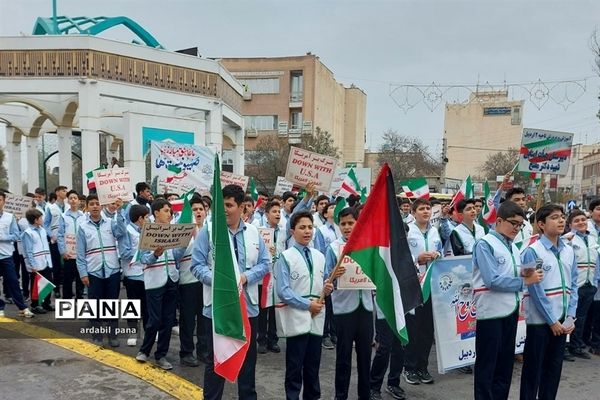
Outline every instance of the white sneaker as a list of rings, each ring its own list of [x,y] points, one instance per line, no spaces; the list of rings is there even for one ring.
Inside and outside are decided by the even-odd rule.
[[[176,335],[179,335],[179,326],[173,326],[172,329],[172,333]]]
[[[127,346],[133,347],[137,345],[137,338],[134,334],[127,339]]]
[[[5,317],[5,313],[4,310],[0,310],[0,317]]]
[[[20,316],[27,318],[33,318],[34,316],[34,314],[28,309],[30,308],[26,308],[22,310],[20,310]]]
[[[148,356],[142,352],[141,351],[136,355],[135,359],[139,362],[143,363],[147,362]]]

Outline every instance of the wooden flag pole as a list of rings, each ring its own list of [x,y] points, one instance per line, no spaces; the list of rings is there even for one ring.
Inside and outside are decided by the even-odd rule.
[[[332,277],[336,274],[340,267],[344,256],[346,255],[342,253],[341,258],[340,256],[334,268],[326,280],[330,282],[331,283],[333,283]],[[324,302],[325,294],[325,292],[323,288],[319,300],[320,304]]]
[[[536,205],[535,210],[537,211],[541,206],[543,202],[544,191],[545,183],[545,175],[547,174],[542,173],[540,178],[540,182],[538,185],[536,199]]]

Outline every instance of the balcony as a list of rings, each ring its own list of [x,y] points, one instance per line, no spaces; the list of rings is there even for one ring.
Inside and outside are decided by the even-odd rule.
[[[290,93],[289,106],[291,108],[301,108],[303,104],[303,92],[301,91],[294,91]]]

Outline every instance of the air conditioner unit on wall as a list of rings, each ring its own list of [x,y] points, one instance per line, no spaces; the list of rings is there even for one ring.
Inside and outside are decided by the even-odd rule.
[[[250,128],[252,129],[246,129],[245,133],[247,134],[245,136],[249,138],[256,138],[258,135],[258,133],[256,129]]]

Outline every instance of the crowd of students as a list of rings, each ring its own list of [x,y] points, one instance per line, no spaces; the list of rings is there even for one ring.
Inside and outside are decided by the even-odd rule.
[[[405,315],[409,342],[404,348],[385,321],[371,290],[337,290],[337,279],[346,269],[334,268],[363,208],[357,195],[348,199],[349,206],[335,216],[336,202],[329,195],[318,195],[310,183],[301,199],[291,191],[275,197],[260,191],[260,207],[237,185],[224,186],[222,193],[230,239],[242,281],[251,329],[251,344],[237,381],[239,399],[256,399],[255,372],[257,354],[280,353],[279,338],[286,338],[285,376],[284,389],[288,399],[320,399],[319,367],[322,349],[336,349],[335,399],[349,398],[352,355],[355,351],[358,382],[356,390],[358,399],[382,399],[382,388],[394,399],[406,399],[400,380],[412,385],[435,383],[428,369],[434,334],[431,299]],[[533,229],[522,188],[513,188],[504,193],[499,189],[494,200],[498,217],[490,227],[480,225],[482,199],[464,199],[453,205],[433,199],[399,200],[416,275],[423,279],[428,268],[440,257],[473,255],[473,289],[477,315],[475,367],[460,369],[464,373],[474,373],[475,399],[506,399],[511,384],[517,321],[523,307],[527,317],[527,331],[520,391],[522,399],[555,399],[564,359],[590,358],[590,354],[600,355],[600,298],[597,294],[600,226],[600,200],[590,203],[590,216],[577,209],[566,218],[561,206],[545,205],[536,211],[534,220],[540,238],[532,243]],[[138,250],[141,229],[147,221],[166,224],[179,222],[171,202],[177,195],[152,196],[149,184],[139,182],[134,201],[101,206],[95,193],[85,197],[63,186],[57,187],[48,203],[43,189],[34,191],[32,206],[19,221],[3,209],[6,195],[0,191],[0,266],[3,278],[4,302],[0,297],[0,316],[4,315],[5,302],[14,303],[25,318],[55,310],[48,295],[41,305],[30,298],[34,273],[38,272],[56,285],[54,298],[119,299],[122,282],[128,298],[142,300],[142,327],[132,320],[127,323],[138,332],[127,337],[128,346],[140,346],[135,360],[147,362],[156,343],[155,364],[167,370],[173,367],[167,356],[173,331],[180,336],[180,364],[189,367],[205,366],[203,386],[205,399],[221,399],[225,380],[215,372],[212,333],[212,290],[211,197],[194,194],[189,201],[197,228],[187,248]],[[93,321],[92,341],[118,348],[120,342],[113,328],[105,336],[99,326],[115,327],[115,320]],[[273,228],[273,245],[267,248],[257,228]],[[432,205],[442,205],[441,220],[432,224]],[[260,302],[261,295],[272,301]]]

